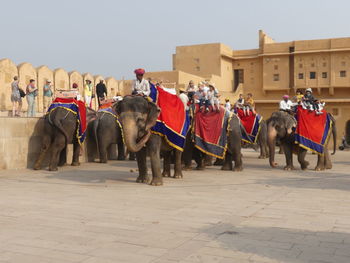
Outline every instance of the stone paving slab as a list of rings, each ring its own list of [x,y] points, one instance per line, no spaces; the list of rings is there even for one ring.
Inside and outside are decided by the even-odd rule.
[[[257,153],[251,150],[244,150],[244,171],[239,173],[222,171],[217,167],[210,167],[204,171],[184,171],[184,179],[164,178],[164,186],[158,187],[134,183],[137,175],[135,162],[125,161],[113,161],[106,164],[90,163],[77,167],[65,166],[57,172],[23,170],[0,171],[0,262],[80,262],[84,263],[135,262],[170,263],[223,262],[350,262],[350,152],[338,152],[334,157],[334,169],[320,172],[295,170],[287,173],[280,168],[270,169],[267,160],[259,160]],[[311,154],[306,157],[311,161],[311,167],[315,165],[316,156]],[[283,165],[283,156],[277,155],[277,161]]]

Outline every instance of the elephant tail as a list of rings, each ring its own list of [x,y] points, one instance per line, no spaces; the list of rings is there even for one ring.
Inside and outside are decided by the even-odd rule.
[[[65,147],[67,147],[68,141],[68,135],[63,126],[61,122],[61,119],[56,118],[55,117],[52,121],[50,117],[51,113],[50,112],[49,119],[50,123],[54,126],[64,135],[65,139]]]
[[[330,114],[331,120],[333,123],[332,127],[333,143],[333,151],[332,155],[334,155],[336,153],[337,143],[337,136],[336,123],[334,117],[331,115]]]

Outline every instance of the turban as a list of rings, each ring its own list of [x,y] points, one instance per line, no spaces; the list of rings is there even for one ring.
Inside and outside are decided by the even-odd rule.
[[[289,99],[289,95],[285,95],[284,94],[283,99]]]
[[[144,75],[145,74],[145,70],[141,68],[137,69],[135,69],[134,72],[136,75]]]

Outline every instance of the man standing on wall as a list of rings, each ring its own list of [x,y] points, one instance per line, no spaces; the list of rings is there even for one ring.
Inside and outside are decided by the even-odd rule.
[[[30,81],[26,89],[26,93],[28,105],[27,117],[35,117],[36,113],[35,108],[35,98],[36,98],[38,93],[38,89],[35,86],[35,81],[34,79],[30,79]]]
[[[47,80],[46,83],[43,88],[44,93],[43,96],[44,109],[44,113],[46,113],[52,102],[52,98],[53,94],[51,82],[50,80]]]
[[[85,104],[87,107],[91,107],[92,95],[92,84],[91,80],[86,80],[86,83],[84,87],[84,94]]]
[[[97,93],[98,103],[100,107],[101,101],[102,101],[106,99],[107,95],[107,90],[106,85],[105,85],[103,80],[101,79],[99,83],[96,86],[96,95]]]

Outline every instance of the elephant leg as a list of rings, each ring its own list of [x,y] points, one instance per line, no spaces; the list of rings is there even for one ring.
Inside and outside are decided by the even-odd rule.
[[[329,151],[326,147],[324,155],[325,159],[325,168],[328,169],[332,169],[332,164],[329,152]]]
[[[315,171],[320,171],[325,170],[325,160],[324,155],[317,155],[317,164],[315,168]]]
[[[148,183],[147,168],[147,161],[146,159],[147,155],[147,151],[145,147],[143,147],[140,151],[136,153],[139,175],[136,181],[136,182],[141,183]]]
[[[243,166],[241,150],[241,144],[236,144],[238,145],[234,145],[234,147],[232,149],[232,154],[233,160],[235,164],[233,170],[236,171],[241,171],[243,170]]]
[[[120,142],[117,144],[118,148],[118,155],[117,160],[125,160],[125,150],[124,143],[122,142]]]
[[[268,158],[267,149],[267,145],[265,141],[264,143],[262,138],[259,138],[260,154],[259,159],[263,159]]]
[[[80,165],[79,158],[79,157],[81,146],[78,141],[75,141],[73,144],[73,151],[72,162],[72,166],[78,166]]]
[[[53,143],[52,148],[52,153],[49,168],[50,171],[57,171],[57,166],[58,164],[61,151],[66,147],[65,140],[64,136],[60,134],[57,134]]]
[[[197,164],[197,165],[196,169],[199,170],[204,170],[205,168],[205,162],[204,155],[200,150],[196,149],[195,150],[194,157],[195,161]]]
[[[302,171],[303,170],[306,170],[309,164],[310,163],[305,160],[305,159],[307,152],[307,150],[300,148],[299,147],[298,157],[298,161],[301,166]]]
[[[216,166],[222,166],[224,163],[223,159],[216,158],[216,159],[213,165]]]
[[[228,152],[226,152],[225,159],[224,157],[222,168],[221,166],[221,170],[230,170],[230,172],[233,168],[232,163],[232,154]]]
[[[60,152],[58,166],[61,167],[67,164],[67,146]]]
[[[40,170],[41,168],[42,162],[44,159],[47,152],[50,147],[51,141],[51,137],[49,136],[44,136],[43,138],[42,145],[39,156],[38,157],[34,165],[34,170]]]
[[[135,160],[136,154],[133,152],[129,152],[129,159],[130,161],[134,161]]]
[[[206,154],[204,157],[205,165],[206,166],[213,166],[212,157],[212,156]]]
[[[99,153],[100,159],[100,163],[107,163],[108,158],[107,149],[108,147],[105,141],[104,143],[103,140],[99,140],[98,147],[99,145]]]
[[[107,145],[107,151],[108,149],[107,156],[107,160],[117,160],[117,148],[116,146],[118,145],[114,144],[110,144],[109,147]]]
[[[163,154],[164,157],[163,162],[163,169],[162,176],[165,177],[171,177],[171,151],[164,151]]]
[[[175,149],[175,157],[174,174],[174,178],[178,179],[179,178],[183,178],[182,169],[181,161],[182,153],[181,151]]]
[[[155,136],[151,136],[151,137],[147,144],[149,151],[151,163],[152,173],[152,178],[151,185],[155,186],[159,186],[163,184],[163,180],[161,172],[160,163],[160,156],[161,138],[160,136],[154,135]]]
[[[192,161],[194,149],[194,144],[191,140],[189,136],[191,135],[187,135],[186,140],[184,151],[182,155],[182,157],[184,164],[184,170],[191,170],[192,168]]]
[[[292,170],[294,169],[293,162],[293,157],[292,146],[288,143],[284,143],[280,146],[282,146],[285,156],[286,162],[286,167],[285,165],[284,170]]]
[[[280,145],[279,152],[279,154],[285,154],[285,150],[283,146],[284,145]]]

